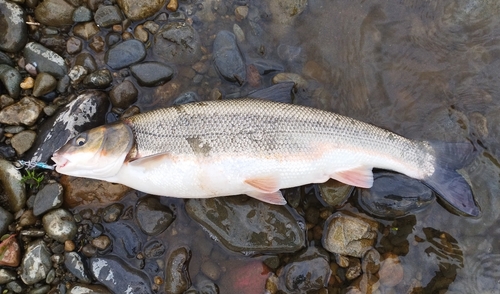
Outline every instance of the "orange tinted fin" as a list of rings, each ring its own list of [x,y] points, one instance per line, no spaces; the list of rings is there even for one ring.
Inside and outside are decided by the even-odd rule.
[[[269,176],[262,176],[264,177],[252,178],[243,181],[247,184],[251,186],[257,190],[264,193],[271,193],[275,192],[279,190],[279,181],[275,177]]]
[[[332,175],[331,178],[332,178],[346,184],[358,187],[364,188],[368,188],[372,187],[373,183],[373,174],[371,168],[363,167],[359,167],[354,169],[338,172]]]
[[[167,153],[160,153],[162,154],[153,155],[136,159],[128,162],[129,165],[134,166],[141,167],[147,169],[151,169],[157,167],[162,161],[166,160],[171,159],[171,155]]]
[[[252,197],[261,201],[264,202],[276,205],[285,205],[287,202],[284,198],[281,192],[282,191],[278,191],[270,193],[264,193],[256,191],[254,192],[247,193],[248,196]]]

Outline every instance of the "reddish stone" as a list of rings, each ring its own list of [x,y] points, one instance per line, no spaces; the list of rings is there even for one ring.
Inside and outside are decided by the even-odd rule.
[[[15,267],[19,266],[21,258],[21,254],[19,245],[16,239],[16,235],[11,235],[0,244],[0,266],[6,266]]]
[[[241,265],[240,263],[231,268],[223,277],[220,286],[221,293],[255,294],[265,293],[266,280],[271,274],[268,268],[260,261],[254,261]]]

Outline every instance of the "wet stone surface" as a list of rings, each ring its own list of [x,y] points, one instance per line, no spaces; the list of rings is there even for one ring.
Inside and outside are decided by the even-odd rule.
[[[157,235],[166,230],[169,225],[173,222],[174,216],[170,208],[163,206],[159,201],[158,197],[152,196],[148,196],[140,199],[137,204],[136,209],[136,218],[138,222],[140,228],[148,235],[153,236]]]
[[[229,249],[240,252],[293,252],[303,247],[305,242],[303,229],[298,225],[298,221],[294,217],[285,207],[281,206],[270,205],[253,199],[248,199],[248,201],[241,201],[239,197],[227,197],[225,198],[215,198],[200,200],[188,200],[186,204],[186,210],[190,216],[206,228]],[[243,214],[246,218],[240,218]]]

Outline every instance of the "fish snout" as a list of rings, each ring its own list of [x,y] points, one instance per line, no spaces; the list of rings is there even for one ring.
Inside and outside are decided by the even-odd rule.
[[[51,159],[53,160],[56,165],[57,168],[63,168],[69,161],[69,160],[56,152],[57,153],[54,153]]]

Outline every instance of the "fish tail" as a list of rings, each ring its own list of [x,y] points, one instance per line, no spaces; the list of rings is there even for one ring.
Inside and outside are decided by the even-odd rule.
[[[470,163],[475,157],[477,153],[471,143],[450,143],[436,142],[430,144],[435,152],[436,161],[434,173],[423,181],[424,183],[437,192],[442,199],[453,208],[459,212],[472,216],[479,216],[480,210],[475,202],[473,193],[471,187],[465,179],[457,170],[462,168]]]

